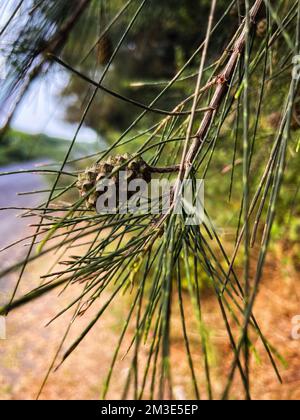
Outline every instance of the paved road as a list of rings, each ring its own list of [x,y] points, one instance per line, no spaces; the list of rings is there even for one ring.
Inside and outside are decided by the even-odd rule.
[[[41,199],[41,194],[20,196],[16,194],[19,192],[32,191],[42,189],[46,186],[45,181],[41,176],[34,174],[15,174],[17,175],[0,176],[0,208],[7,207],[30,207],[39,203]],[[16,217],[22,212],[18,210],[0,210],[0,249],[17,240],[31,233],[28,227],[29,219],[26,218]],[[25,249],[22,245],[19,245],[9,250],[0,253],[0,270],[11,264],[25,253]],[[35,163],[12,165],[0,168],[0,173],[23,169],[27,170],[34,167]],[[9,281],[0,281],[0,301],[7,292],[10,286]]]

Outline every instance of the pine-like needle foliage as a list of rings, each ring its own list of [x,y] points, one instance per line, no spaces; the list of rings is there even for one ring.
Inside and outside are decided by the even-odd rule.
[[[106,397],[123,341],[130,324],[135,326],[127,356],[132,358],[124,393],[124,397],[147,398],[167,398],[173,395],[171,352],[172,348],[171,326],[173,310],[180,314],[183,339],[195,398],[229,398],[234,378],[239,376],[246,398],[251,398],[251,360],[257,341],[261,342],[276,376],[281,381],[277,365],[278,355],[261,330],[253,310],[264,268],[277,206],[289,159],[296,154],[297,138],[291,130],[299,91],[297,78],[292,78],[292,59],[299,54],[300,3],[296,0],[270,2],[266,0],[221,2],[207,1],[206,35],[198,41],[197,48],[170,80],[156,82],[157,96],[148,103],[142,103],[106,87],[106,78],[136,25],[146,25],[159,3],[151,0],[111,1],[78,1],[74,9],[68,0],[41,2],[35,0],[20,2],[5,1],[11,8],[11,17],[0,37],[16,28],[7,48],[10,77],[3,96],[3,105],[8,99],[12,112],[32,81],[54,63],[85,83],[89,97],[85,101],[78,129],[60,167],[39,168],[35,171],[54,175],[53,184],[47,200],[34,208],[26,209],[24,216],[40,217],[26,258],[0,273],[0,281],[17,269],[20,273],[10,302],[0,310],[0,314],[6,314],[25,304],[34,305],[34,300],[55,289],[76,288],[78,295],[57,317],[70,311],[71,321],[43,384],[54,367],[68,358],[119,296],[128,295],[131,303],[101,396]],[[170,210],[163,216],[148,213],[107,215],[96,213],[85,207],[86,196],[70,201],[75,193],[78,173],[96,161],[101,162],[127,148],[134,153],[124,165],[141,156],[158,175],[178,180],[202,178],[214,184],[224,183],[224,173],[215,172],[214,162],[222,156],[222,167],[231,162],[226,183],[227,195],[240,197],[240,207],[236,210],[236,239],[230,244],[224,243],[213,223],[212,204],[208,205],[204,225],[186,224],[187,215],[173,213],[179,185],[175,183]],[[103,93],[116,99],[115,104],[124,103],[140,112],[133,121],[128,121],[128,127],[110,146],[95,155],[70,162],[70,155],[80,131],[95,101]],[[83,71],[79,64],[66,61],[63,47],[68,48],[68,39],[79,20],[84,27],[85,18],[110,7],[111,11],[105,25],[94,36],[94,45],[86,45],[86,37],[82,34],[81,58],[88,57],[106,35],[117,27],[119,36],[110,51],[98,79]],[[201,289],[203,278],[214,292],[232,353],[232,361],[221,395],[216,388],[211,374],[210,339],[202,314],[203,299]],[[60,270],[54,269],[42,277],[43,282],[24,297],[15,298],[23,275],[29,263],[55,251],[59,251]],[[76,340],[61,354],[73,322],[79,316],[83,316],[92,306],[97,307],[96,315]],[[211,51],[211,42],[220,32],[228,16],[235,21],[235,32],[229,42],[217,51]],[[186,314],[192,307],[198,327],[200,347],[195,350],[191,343],[191,333]],[[189,89],[181,89],[181,97],[172,109],[161,107],[162,100],[177,91],[181,82]],[[275,130],[266,134],[264,125],[266,116],[274,111],[279,115]],[[205,372],[206,386],[199,383],[195,358],[200,353],[203,361],[201,368]],[[147,362],[139,364],[144,346],[147,350]],[[243,256],[243,273],[235,268]],[[111,295],[107,301],[103,300],[104,292]],[[242,161],[242,182],[238,165]],[[107,177],[112,178],[117,172],[116,168]],[[139,82],[139,88],[150,84]],[[274,95],[276,103],[268,101]]]

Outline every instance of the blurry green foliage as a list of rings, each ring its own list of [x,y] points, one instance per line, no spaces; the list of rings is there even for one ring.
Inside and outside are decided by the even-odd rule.
[[[59,138],[55,138],[42,134],[37,134],[35,135],[29,134],[15,130],[9,130],[5,135],[1,146],[0,165],[4,165],[12,163],[33,161],[34,160],[43,158],[48,160],[61,161],[70,143],[70,141]],[[91,144],[78,143],[73,151],[72,156],[75,158],[83,155],[94,146]]]
[[[190,58],[205,36],[208,15],[210,6],[210,0],[178,0],[166,1],[155,0],[148,2],[124,41],[104,81],[105,86],[124,95],[148,105],[163,87],[162,85],[132,86],[132,83],[148,81],[154,82],[171,79],[186,61]],[[95,2],[92,11],[82,19],[82,24],[78,24],[71,36],[68,44],[63,53],[65,60],[95,80],[99,80],[101,74],[113,52],[137,5],[135,2],[101,40],[97,46],[87,58],[87,53],[96,42],[95,34],[101,34],[125,2],[115,1]],[[85,120],[85,124],[111,139],[111,131],[120,131],[126,129],[140,110],[99,91],[94,103]],[[68,106],[66,116],[70,122],[79,122],[88,99],[89,85],[76,76],[71,76],[69,85],[61,94],[67,98]],[[217,57],[230,39],[235,29],[237,9],[224,18],[223,29],[212,36],[212,59]],[[178,83],[157,105],[164,109],[171,110],[187,93],[192,92],[194,84],[192,81]],[[228,2],[221,0],[218,4],[217,20],[228,7]],[[190,73],[198,67],[198,56],[189,68]],[[145,117],[145,124],[151,122],[152,114]],[[200,9],[201,13],[194,12]]]

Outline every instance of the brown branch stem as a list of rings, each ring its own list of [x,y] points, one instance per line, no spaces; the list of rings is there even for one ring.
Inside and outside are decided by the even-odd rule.
[[[149,166],[149,170],[153,173],[160,173],[158,174],[171,173],[178,172],[180,169],[180,165],[172,165],[174,166],[164,167],[157,167]]]
[[[234,45],[231,55],[227,64],[223,70],[216,79],[216,89],[209,106],[209,110],[205,114],[198,130],[195,138],[186,156],[185,163],[186,169],[190,168],[203,142],[216,113],[220,106],[223,98],[227,91],[235,70],[236,65],[242,52],[244,51],[246,39],[246,25],[244,20],[241,27],[241,33]],[[250,12],[250,24],[255,24],[257,16],[259,13],[263,4],[263,0],[256,0]]]
[[[205,139],[205,137],[218,110],[227,91],[234,73],[236,65],[245,47],[247,26],[246,28],[246,20],[245,18],[235,34],[240,34],[234,44],[229,58],[227,64],[221,73],[214,79],[215,91],[209,106],[209,110],[205,114],[194,139],[190,147],[184,155],[184,159],[180,166],[179,173],[179,180],[182,180],[190,170],[195,159]],[[258,15],[263,5],[264,0],[256,0],[250,12],[250,24],[254,26]],[[158,231],[158,237],[161,232],[162,226],[169,214],[169,212],[161,217],[155,223],[155,227]],[[173,190],[172,195],[173,206],[176,199],[176,190]],[[150,242],[149,247],[155,241],[156,235]]]

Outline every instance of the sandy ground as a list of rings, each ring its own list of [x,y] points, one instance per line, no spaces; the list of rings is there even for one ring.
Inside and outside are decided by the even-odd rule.
[[[71,313],[58,319],[55,323],[45,329],[45,324],[79,292],[78,286],[73,286],[60,296],[54,292],[10,314],[7,320],[7,340],[0,341],[0,399],[35,399],[38,391],[70,321]],[[280,385],[276,379],[260,342],[255,343],[261,358],[260,364],[252,358],[251,386],[253,399],[300,399],[300,341],[291,339],[292,318],[300,313],[300,289],[299,274],[292,269],[282,265],[280,257],[269,259],[255,307],[255,314],[263,332],[288,363],[285,367],[279,364],[284,384]],[[84,340],[79,347],[56,372],[52,373],[41,395],[41,399],[98,399],[100,394],[129,305],[130,298],[119,297],[113,304]],[[214,397],[219,399],[224,385],[224,378],[229,369],[232,358],[224,326],[219,314],[216,298],[209,294],[204,298],[203,312],[204,320],[210,332],[210,339],[214,349],[211,364]],[[175,297],[172,327],[172,341],[171,364],[173,369],[174,399],[193,398],[192,389],[181,332],[181,325],[178,313],[178,305]],[[122,359],[134,330],[131,326],[118,358],[108,397],[120,399],[127,376],[130,356]],[[56,256],[50,256],[32,264],[26,272],[19,293],[23,293],[40,283],[39,276],[47,271]],[[207,399],[201,349],[195,325],[190,321],[189,328],[191,333],[194,358],[202,397]],[[107,293],[84,317],[77,319],[73,325],[63,349],[67,348],[80,333],[107,299]],[[12,216],[8,212],[1,222],[0,235],[2,246],[22,229],[23,233],[28,231],[24,224],[13,229],[7,228]],[[3,296],[7,295],[16,280],[16,276],[9,276],[1,286]],[[230,398],[239,399],[244,398],[238,378],[234,383]],[[5,258],[1,254],[1,266],[8,263],[8,253]],[[145,362],[147,353],[146,348],[141,357],[141,363]],[[19,183],[9,190],[13,195],[13,188],[21,189]],[[10,253],[10,258],[18,258],[18,255]],[[0,205],[9,198],[5,195]],[[30,185],[22,185],[25,189]]]
[[[43,378],[68,324],[69,317],[62,317],[51,326],[44,328],[45,323],[61,309],[75,293],[74,289],[59,297],[54,292],[31,305],[23,308],[10,315],[8,319],[8,339],[0,343],[1,366],[0,371],[0,399],[31,399],[36,397]],[[266,336],[286,360],[287,366],[279,365],[284,384],[280,385],[276,379],[260,342],[256,343],[261,359],[260,365],[252,359],[252,372],[251,379],[253,399],[300,399],[300,357],[299,342],[291,338],[292,318],[300,312],[300,289],[298,284],[285,274],[280,274],[280,270],[277,266],[276,273],[263,281],[255,309],[255,313],[262,330]],[[52,374],[41,396],[42,399],[95,399],[99,398],[103,382],[108,370],[112,355],[122,324],[119,320],[124,320],[128,303],[121,300],[117,301],[83,341],[80,346],[61,367],[58,371]],[[204,314],[205,322],[211,333],[211,341],[214,347],[214,356],[212,362],[212,379],[215,397],[219,397],[224,385],[224,374],[228,371],[231,361],[230,350],[226,337],[225,329],[220,317],[214,296],[205,297]],[[175,310],[172,338],[172,356],[173,378],[175,389],[175,398],[193,398],[185,352],[180,332],[180,319]],[[119,399],[121,395],[128,370],[129,356],[124,360],[120,359],[124,353],[134,330],[130,328],[115,369],[109,397]],[[207,397],[205,390],[202,358],[196,328],[192,332],[195,363],[198,367],[197,374],[203,398]],[[100,301],[98,307],[74,323],[68,341],[69,345],[82,330],[100,306]],[[232,389],[231,398],[238,399],[244,398],[238,379]],[[24,279],[24,283],[30,283],[41,266],[32,267]],[[48,264],[45,260],[43,268]],[[142,359],[145,360],[146,350]]]

